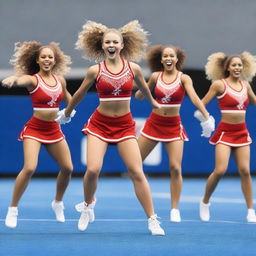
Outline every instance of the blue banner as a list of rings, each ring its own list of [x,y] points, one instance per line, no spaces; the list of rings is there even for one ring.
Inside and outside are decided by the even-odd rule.
[[[21,170],[23,163],[23,154],[22,143],[16,140],[23,126],[30,118],[32,114],[32,105],[29,96],[1,96],[0,100],[1,118],[1,135],[2,135],[0,147],[0,174],[17,173]],[[193,116],[195,109],[188,97],[185,98],[181,108],[181,119],[189,137],[189,141],[184,143],[184,152],[182,166],[182,172],[187,175],[210,174],[214,168],[214,157],[215,159],[214,147],[208,143],[208,139],[201,137],[201,129],[199,123]],[[71,151],[74,168],[74,173],[83,173],[86,169],[86,137],[82,134],[81,130],[88,119],[98,105],[98,97],[96,93],[89,93],[76,109],[77,111],[76,115],[69,124],[63,125],[62,129],[65,135]],[[147,173],[169,173],[169,161],[163,144],[159,143],[151,154],[144,162],[144,171]],[[109,173],[113,173],[126,172],[126,168],[118,154],[116,146],[110,145],[105,156],[102,172]],[[145,120],[149,115],[151,111],[150,104],[145,100],[139,101],[132,97],[131,106],[131,110],[134,118],[137,124],[137,132],[141,128]],[[253,141],[251,145],[251,169],[253,173],[256,170],[255,143],[256,126],[255,117],[255,107],[250,105],[247,112],[247,125]],[[39,157],[37,173],[54,173],[58,171],[58,166],[42,146]],[[217,103],[214,99],[207,107],[208,111],[216,118],[216,125],[220,119],[220,114],[218,108]],[[237,168],[232,157],[228,169],[228,173],[237,173]]]

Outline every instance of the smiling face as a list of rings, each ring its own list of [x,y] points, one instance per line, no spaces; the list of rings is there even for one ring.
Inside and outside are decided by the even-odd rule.
[[[43,48],[42,48],[40,52],[38,57],[37,62],[41,70],[45,72],[50,72],[53,68],[56,62],[55,63],[55,58],[53,50],[47,47]]]
[[[115,59],[115,58],[120,56],[120,53],[123,48],[123,41],[121,37],[117,32],[113,31],[109,31],[104,35],[102,44],[102,48],[104,51],[107,58],[111,59]]]
[[[178,60],[177,57],[177,55],[174,49],[169,47],[168,47],[164,49],[162,53],[161,63],[162,63],[165,70],[174,70],[172,69],[176,68],[176,64]]]
[[[229,73],[229,75],[235,78],[240,78],[242,70],[243,70],[243,64],[241,58],[237,57],[235,57],[231,59],[227,68],[227,70]]]

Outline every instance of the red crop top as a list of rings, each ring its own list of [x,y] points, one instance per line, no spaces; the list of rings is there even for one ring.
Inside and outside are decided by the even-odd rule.
[[[31,96],[33,108],[35,110],[50,110],[48,109],[58,110],[59,108],[59,104],[63,98],[63,94],[61,82],[57,79],[57,77],[53,75],[54,78],[56,82],[55,86],[49,86],[43,79],[39,74],[35,74],[36,80],[37,78],[37,83],[36,87],[33,91],[29,92]]]
[[[111,72],[107,69],[105,61],[100,62],[99,65],[99,72],[96,79],[96,86],[100,101],[113,101],[126,100],[130,100],[132,92],[134,75],[129,63],[127,60],[122,60],[123,62],[123,67],[121,71],[119,73],[115,74]]]
[[[156,85],[154,91],[156,99],[157,102],[163,107],[178,107],[180,106],[185,94],[185,91],[183,87],[181,82],[181,78],[182,72],[178,72],[177,76],[173,82],[169,83],[165,83],[163,80],[163,72],[160,72],[160,73],[157,79]]]
[[[223,94],[219,96],[217,96],[219,107],[222,113],[228,113],[245,112],[249,103],[247,88],[243,83],[244,82],[240,81],[241,86],[241,90],[239,91],[236,90],[231,87],[225,79],[222,79],[223,83],[224,83],[225,89]]]

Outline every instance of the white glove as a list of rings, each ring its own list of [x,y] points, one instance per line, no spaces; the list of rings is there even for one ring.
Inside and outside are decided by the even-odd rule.
[[[196,110],[194,113],[194,117],[200,121],[201,122],[205,121],[205,119],[202,114],[199,110]]]
[[[211,134],[215,129],[215,120],[211,115],[207,120],[200,123],[200,124],[202,128],[202,132],[201,136],[208,138],[212,135]]]
[[[201,112],[198,110],[197,109],[194,113],[194,117],[200,121],[200,124],[202,128],[202,132],[201,136],[208,138],[212,135],[211,134],[215,129],[215,118],[214,120],[213,116],[209,116],[209,117],[206,121],[205,119]]]
[[[67,117],[65,115],[65,108],[63,109],[59,111],[58,110],[57,116],[55,120],[57,122],[60,124],[65,124],[70,122],[72,117],[74,117],[74,116],[76,112],[75,110],[72,110],[71,115]]]

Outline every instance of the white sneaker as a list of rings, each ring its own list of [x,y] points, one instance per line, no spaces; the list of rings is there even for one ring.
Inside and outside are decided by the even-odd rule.
[[[53,200],[51,204],[52,208],[55,213],[56,217],[56,220],[59,222],[65,222],[64,210],[64,206],[63,201],[59,201]]]
[[[181,222],[181,218],[179,209],[177,209],[173,208],[172,210],[171,208],[170,215],[170,221],[173,222]]]
[[[148,229],[151,231],[152,235],[165,235],[165,231],[161,228],[160,223],[157,219],[159,217],[155,214],[153,215],[149,218],[148,219]]]
[[[248,209],[247,220],[247,222],[254,223],[256,222],[256,217],[255,210],[253,209]]]
[[[8,207],[8,210],[5,221],[5,225],[10,228],[14,228],[18,225],[17,224],[18,208],[16,207]]]
[[[83,231],[87,229],[89,222],[91,223],[95,221],[94,208],[96,203],[96,199],[90,204],[89,205],[84,202],[80,203],[74,206],[78,212],[81,212],[81,215],[78,222],[78,229],[81,231]]]
[[[206,203],[208,204],[203,203],[202,199],[200,202],[200,219],[203,221],[208,222],[210,219],[210,210],[209,212],[210,203]]]

